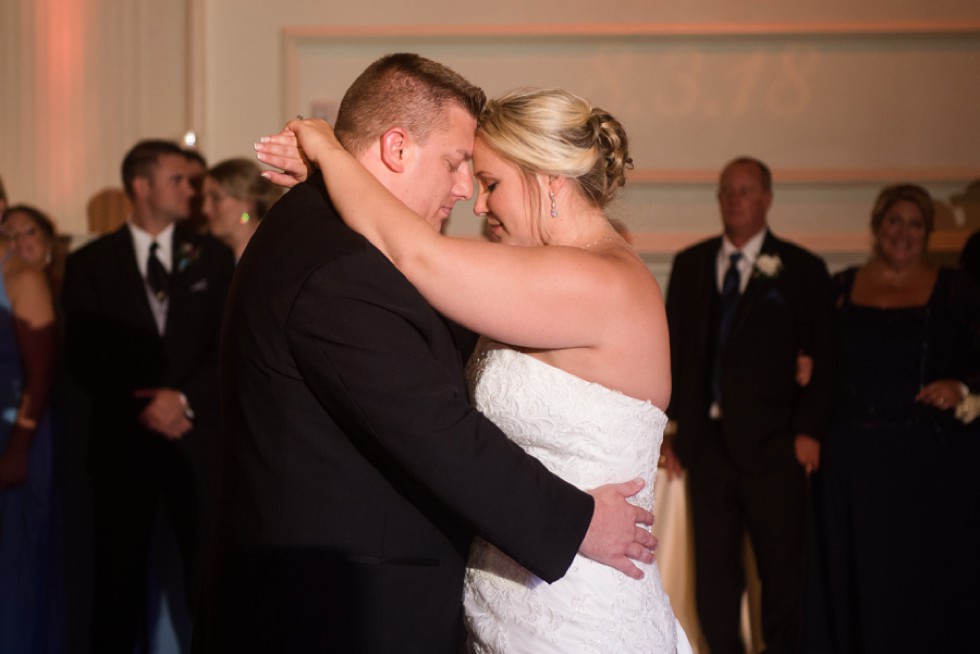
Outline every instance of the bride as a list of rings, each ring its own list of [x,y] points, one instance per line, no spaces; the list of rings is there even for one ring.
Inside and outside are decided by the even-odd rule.
[[[626,134],[617,119],[573,94],[557,89],[525,89],[489,102],[480,122],[473,150],[473,169],[479,185],[474,211],[484,218],[493,243],[444,237],[399,201],[342,148],[323,121],[299,120],[257,146],[260,154],[275,145],[292,145],[294,133],[305,156],[320,168],[332,200],[346,222],[378,247],[442,314],[482,335],[468,370],[473,400],[506,434],[558,475],[583,489],[641,476],[647,485],[633,500],[652,511],[654,480],[670,394],[668,335],[661,290],[643,262],[611,225],[604,210],[625,180],[625,170],[631,167]],[[639,581],[579,555],[563,578],[549,586],[488,543],[478,540],[471,551],[463,598],[471,651],[504,654],[520,652],[690,652],[690,647],[664,593],[656,564],[639,564],[645,575]]]

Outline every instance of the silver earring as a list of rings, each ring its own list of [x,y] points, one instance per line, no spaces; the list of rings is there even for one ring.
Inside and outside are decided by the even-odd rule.
[[[558,213],[556,204],[556,200],[554,192],[549,192],[549,196],[551,201],[551,207],[550,214],[552,218],[558,217]]]

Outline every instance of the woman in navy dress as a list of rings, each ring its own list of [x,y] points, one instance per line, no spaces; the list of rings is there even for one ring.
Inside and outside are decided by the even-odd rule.
[[[934,205],[928,193],[919,186],[904,184],[882,189],[872,213],[873,252],[869,262],[836,275],[839,349],[837,400],[834,425],[824,444],[822,494],[824,517],[823,544],[833,626],[839,652],[885,652],[966,651],[980,642],[976,618],[980,611],[980,420],[966,424],[955,412],[968,395],[980,391],[980,300],[976,286],[960,272],[932,264],[927,257],[927,242],[934,225]]]
[[[32,653],[46,651],[52,630],[46,618],[48,612],[47,575],[50,561],[51,437],[44,411],[52,382],[56,347],[55,318],[50,289],[44,273],[11,252],[9,240],[0,238],[0,421],[0,652]]]

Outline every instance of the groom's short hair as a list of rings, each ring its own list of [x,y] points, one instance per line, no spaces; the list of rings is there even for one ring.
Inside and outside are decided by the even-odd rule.
[[[487,100],[483,91],[446,66],[412,53],[388,54],[371,64],[354,82],[346,92],[338,110],[335,128],[336,135],[345,148],[356,156],[365,151],[390,128],[401,125],[414,138],[423,144],[431,133],[444,125],[446,104],[456,104],[478,120]]]

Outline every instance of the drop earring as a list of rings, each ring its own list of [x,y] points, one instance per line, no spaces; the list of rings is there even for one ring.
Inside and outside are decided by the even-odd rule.
[[[556,204],[556,198],[554,192],[549,192],[549,197],[551,202],[551,206],[550,215],[553,219],[558,217],[558,212]]]

